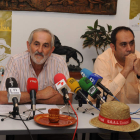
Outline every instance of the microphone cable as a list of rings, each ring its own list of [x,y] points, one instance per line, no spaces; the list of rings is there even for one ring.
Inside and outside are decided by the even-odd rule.
[[[18,119],[8,116],[10,118],[16,120],[21,120],[27,129],[27,130],[29,133],[31,140],[33,140],[33,138],[28,127],[27,126],[24,121],[30,121],[28,120],[23,120],[19,112],[19,108],[17,108],[18,116],[19,114],[20,119]],[[8,117],[5,115],[0,115],[2,117]],[[1,121],[4,121],[4,119],[1,119]],[[31,119],[30,118],[30,120],[31,120]]]
[[[15,120],[22,120],[20,119],[19,119],[8,116],[8,119],[9,118]],[[27,119],[22,121],[28,121],[33,119],[34,118],[31,118]],[[0,115],[0,117],[7,117],[6,115]],[[3,119],[0,120],[3,121]]]
[[[73,107],[72,106],[71,102],[70,101],[69,99],[68,101],[69,103],[76,116],[77,120],[77,122],[74,134],[72,140],[74,140],[77,129],[78,125],[78,116]]]
[[[140,114],[138,114],[140,111],[139,112],[140,108],[138,109],[134,112],[130,112],[130,115],[135,115],[133,114],[139,115],[140,115]],[[140,119],[140,118],[132,118],[131,116],[131,119]]]
[[[139,115],[140,115],[140,114],[136,114],[140,112],[140,110],[139,112],[140,108],[134,112],[130,112],[130,115],[135,115],[133,114]],[[134,119],[140,119],[140,118],[131,118]]]
[[[116,100],[120,102],[114,95],[113,96]]]
[[[93,105],[92,104],[93,107],[99,111],[101,110],[97,108]]]
[[[23,120],[19,112],[19,116],[23,123],[27,129],[29,133],[31,140],[33,140],[33,138],[31,134],[29,129]]]
[[[103,89],[103,96],[105,99],[104,98],[105,102],[107,99],[107,95],[109,94],[105,95],[104,93],[105,91]],[[112,95],[116,100],[120,102],[119,99],[117,99],[112,93]]]
[[[139,112],[140,108],[134,112],[130,112],[130,115],[136,114],[140,112],[140,110]]]

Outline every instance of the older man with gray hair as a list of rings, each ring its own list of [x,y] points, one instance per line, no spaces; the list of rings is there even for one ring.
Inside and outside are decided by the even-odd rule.
[[[49,30],[42,28],[40,28],[35,30],[31,33],[27,42],[27,47],[28,51],[12,56],[7,64],[3,78],[0,87],[0,104],[6,104],[8,103],[7,94],[5,86],[5,82],[7,78],[11,77],[15,78],[21,91],[21,96],[20,103],[29,103],[30,101],[30,95],[27,91],[26,87],[28,78],[33,77],[37,79],[38,81],[38,91],[36,95],[36,100],[37,103],[50,104],[64,104],[63,98],[61,94],[57,92],[54,82],[54,76],[58,73],[63,73],[68,80],[69,76],[69,73],[67,67],[67,65],[64,58],[56,54],[52,53],[55,47],[54,46],[54,36]],[[72,94],[69,94],[70,99],[72,102]]]

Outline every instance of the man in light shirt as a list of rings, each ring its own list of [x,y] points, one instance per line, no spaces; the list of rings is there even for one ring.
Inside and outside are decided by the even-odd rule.
[[[7,93],[5,86],[5,83],[6,79],[10,77],[14,77],[15,78],[17,82],[21,92],[21,96],[20,103],[29,103],[30,101],[30,95],[27,91],[27,82],[28,78],[33,77],[35,77],[38,81],[38,92],[36,93],[36,97],[37,103],[50,104],[64,104],[63,96],[57,91],[55,85],[54,80],[54,76],[58,73],[63,73],[67,79],[69,78],[69,74],[66,62],[65,62],[64,58],[56,54],[52,53],[55,47],[54,46],[54,35],[48,30],[43,28],[39,28],[31,32],[31,33],[27,42],[27,47],[28,51],[12,56],[7,64],[3,78],[0,87],[0,104],[8,104]],[[70,99],[72,102],[72,94],[69,94]],[[16,49],[20,49],[20,46],[19,48]]]
[[[135,44],[134,35],[133,31],[129,28],[124,26],[121,26],[114,29],[111,35],[111,41],[110,48],[100,55],[97,58],[94,65],[94,70],[93,72],[103,77],[103,79],[101,83],[109,89],[113,94],[117,98],[122,102],[127,103],[125,104],[139,103],[140,83],[140,54],[139,52],[135,50]],[[112,96],[108,95],[107,97],[107,101],[115,100]],[[90,96],[89,99],[93,101],[93,100]]]
[[[95,62],[93,72],[103,77],[103,80],[100,82],[111,91],[116,98],[123,102],[127,104],[134,104],[139,103],[140,83],[140,52],[136,51],[135,48],[135,44],[134,35],[133,31],[129,28],[124,26],[120,26],[116,28],[112,31],[111,37],[111,41],[110,48],[108,49],[100,55],[98,56]],[[135,139],[139,138],[139,133],[135,132],[131,133],[121,133],[119,137],[119,138],[126,139]],[[99,133],[99,139],[106,140],[110,138],[110,133],[103,134]],[[108,95],[107,97],[107,101],[115,100],[113,96]],[[92,102],[96,102],[89,96],[88,97]]]

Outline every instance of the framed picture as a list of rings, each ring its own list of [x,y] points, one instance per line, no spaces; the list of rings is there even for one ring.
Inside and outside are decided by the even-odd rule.
[[[110,15],[114,15],[116,14],[117,0],[1,0],[0,3],[0,9],[3,10],[7,10],[24,11],[38,11],[55,12],[74,13],[85,14],[93,14]]]

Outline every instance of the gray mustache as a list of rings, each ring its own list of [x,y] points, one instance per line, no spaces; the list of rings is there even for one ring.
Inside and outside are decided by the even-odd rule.
[[[35,55],[40,55],[44,57],[44,54],[39,52],[35,52]]]

